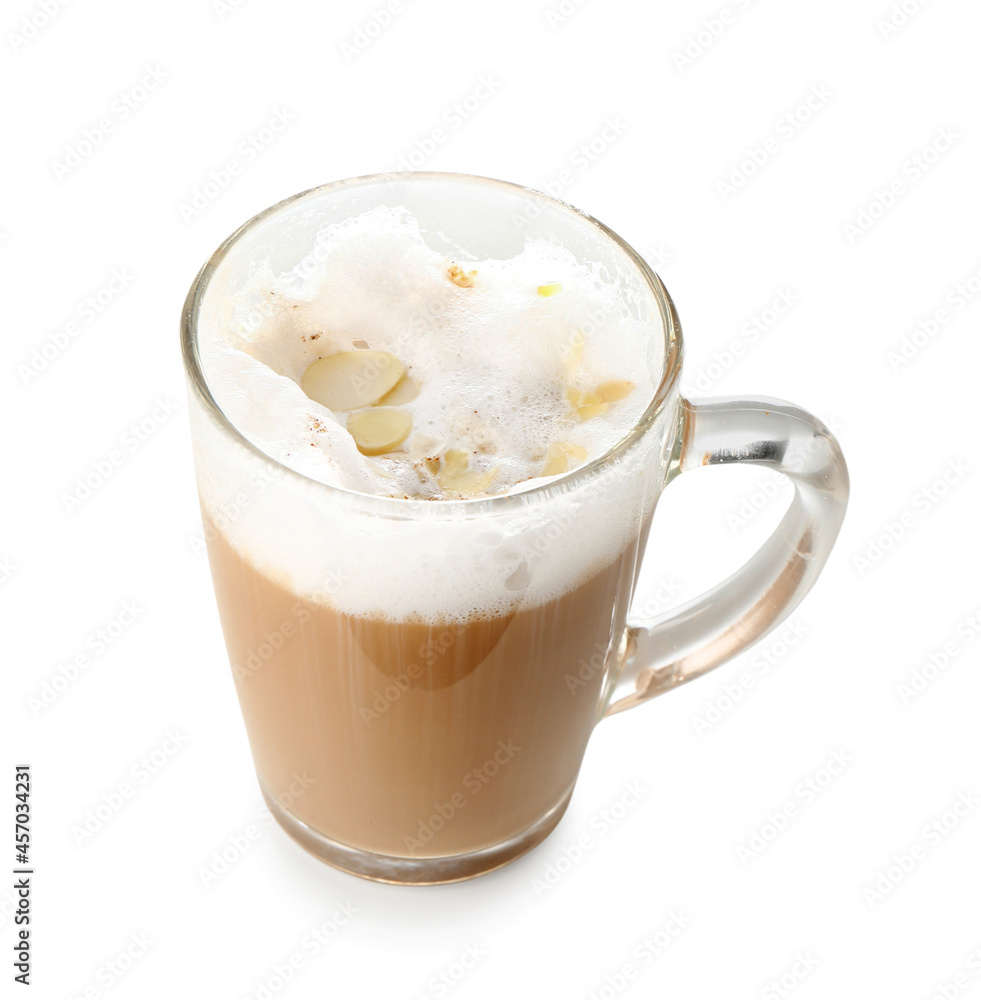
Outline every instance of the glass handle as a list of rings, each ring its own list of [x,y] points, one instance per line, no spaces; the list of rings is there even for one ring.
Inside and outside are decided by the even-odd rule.
[[[680,452],[672,472],[672,477],[697,467],[733,463],[748,463],[781,472],[793,482],[796,492],[792,504],[773,534],[740,570],[712,590],[684,606],[648,622],[628,624],[614,683],[610,687],[604,716],[613,715],[704,674],[751,646],[786,618],[813,585],[832,549],[844,516],[849,490],[848,472],[840,447],[826,426],[798,406],[762,397],[744,400],[720,397],[697,403],[681,400]]]

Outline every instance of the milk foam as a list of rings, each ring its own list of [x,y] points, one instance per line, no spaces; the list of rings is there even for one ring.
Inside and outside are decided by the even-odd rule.
[[[608,566],[642,536],[669,467],[675,429],[673,396],[642,437],[599,467],[540,492],[543,451],[554,440],[583,446],[592,460],[626,436],[649,402],[664,359],[657,302],[631,263],[597,231],[596,246],[577,257],[554,241],[527,238],[522,252],[508,260],[471,259],[455,244],[450,259],[406,209],[381,205],[347,221],[322,227],[306,256],[287,272],[270,264],[293,239],[288,218],[256,231],[244,250],[234,245],[216,271],[203,298],[197,328],[204,377],[222,412],[261,452],[308,479],[272,475],[279,467],[236,443],[193,394],[191,412],[201,500],[211,522],[255,567],[306,600],[323,603],[342,613],[388,621],[462,622],[504,616],[557,599]],[[366,348],[391,352],[405,365],[422,390],[410,404],[415,429],[398,456],[364,457],[345,428],[346,418],[309,399],[298,385],[306,367],[323,355]],[[468,450],[473,468],[500,467],[489,492],[525,494],[484,509],[476,501],[421,503],[415,499],[440,498],[432,479],[420,478],[415,457],[449,447]],[[630,380],[636,389],[601,415],[583,423],[570,419],[565,387],[590,389],[607,380]],[[459,288],[446,275],[452,263],[476,274],[473,287]],[[412,498],[380,510],[358,494]],[[561,293],[542,297],[537,286],[559,281]],[[343,487],[350,493],[322,490],[317,483]]]
[[[508,260],[455,260],[428,246],[414,217],[404,209],[381,206],[321,230],[312,250],[290,271],[276,275],[267,264],[257,268],[242,292],[229,303],[220,330],[201,344],[209,385],[222,409],[243,434],[275,460],[319,482],[375,495],[435,499],[445,498],[428,460],[459,448],[469,455],[471,471],[497,470],[487,493],[517,492],[540,484],[548,446],[556,441],[582,447],[592,460],[625,436],[648,405],[654,388],[646,362],[647,326],[626,304],[621,290],[598,265],[580,262],[566,249],[542,240],[527,241],[523,253]],[[412,414],[413,434],[394,453],[373,458],[362,456],[346,428],[347,413],[335,413],[306,396],[298,383],[309,365],[323,356],[366,348],[388,352],[400,360],[421,388],[417,399],[399,406]],[[582,422],[571,417],[567,389],[587,391],[608,380],[630,380],[635,390],[600,415]],[[459,287],[448,275],[453,264],[474,275],[471,287]],[[559,283],[562,291],[545,297],[538,287]]]

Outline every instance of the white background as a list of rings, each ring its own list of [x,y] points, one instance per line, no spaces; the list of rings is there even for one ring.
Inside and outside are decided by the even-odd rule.
[[[0,213],[4,356],[0,392],[5,460],[0,545],[4,659],[2,829],[12,832],[13,763],[33,765],[34,996],[49,997],[563,997],[981,997],[980,812],[981,787],[977,401],[981,126],[977,45],[981,13],[970,0],[906,0],[907,22],[887,32],[891,0],[689,3],[406,0],[383,28],[361,35],[384,0],[341,4],[264,0],[46,3],[9,0],[2,11],[3,191]],[[180,305],[198,266],[228,233],[266,205],[320,182],[395,168],[415,151],[412,166],[477,173],[543,187],[568,171],[560,195],[604,221],[647,255],[674,294],[686,333],[686,383],[693,395],[767,393],[805,405],[836,429],[851,467],[853,494],[843,533],[824,575],[796,613],[793,646],[774,636],[709,677],[597,728],[568,814],[543,846],[501,872],[457,886],[417,889],[371,884],[320,865],[263,816],[200,542],[177,334]],[[685,600],[734,569],[778,519],[790,487],[747,469],[701,470],[670,487],[657,514],[641,601],[666,590]],[[72,833],[125,781],[135,792],[91,836]],[[125,460],[79,505],[64,499],[116,449]],[[745,327],[783,291],[796,303],[752,343]],[[4,982],[10,982],[12,875],[0,887]],[[90,661],[50,704],[35,702],[81,652]],[[336,917],[342,903],[355,913],[315,955],[308,934]],[[97,636],[129,601],[139,610],[101,654]],[[247,145],[278,112],[289,122],[268,144]],[[224,851],[234,860],[206,886],[202,875]],[[452,107],[475,93],[489,79],[464,121]],[[238,170],[221,189],[207,186],[234,159]],[[236,860],[234,844],[254,825],[259,834]],[[939,309],[947,313],[931,335],[914,336]],[[778,834],[771,819],[790,804],[797,810]],[[165,762],[150,775],[139,763],[158,749]],[[301,966],[282,984],[276,971],[297,955]],[[570,861],[583,834],[592,846]]]

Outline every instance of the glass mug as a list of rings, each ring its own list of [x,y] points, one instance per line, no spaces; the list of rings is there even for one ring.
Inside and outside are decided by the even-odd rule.
[[[687,400],[679,392],[683,340],[674,304],[660,279],[631,247],[601,223],[557,200],[506,182],[458,174],[406,173],[369,176],[327,184],[287,199],[256,216],[227,239],[198,273],[183,308],[181,337],[188,384],[197,482],[219,612],[261,790],[274,817],[300,845],[338,869],[392,883],[431,884],[465,879],[496,869],[533,848],[556,826],[568,804],[595,723],[706,673],[762,638],[794,609],[815,581],[839,532],[847,500],[849,475],[838,444],[823,423],[796,406],[767,398]],[[527,238],[546,238],[601,266],[650,333],[645,358],[656,388],[636,426],[610,450],[563,476],[516,494],[437,502],[366,495],[317,482],[274,461],[238,431],[216,402],[199,345],[225,322],[230,301],[260,264],[282,274],[308,255],[320,229],[380,205],[406,207],[417,217],[429,243],[469,250],[477,259],[513,257]],[[724,463],[750,463],[783,473],[795,484],[795,498],[776,531],[741,570],[703,596],[656,620],[631,619],[630,603],[657,498],[686,469]],[[423,592],[427,608],[445,604],[452,612],[422,618],[412,607]]]

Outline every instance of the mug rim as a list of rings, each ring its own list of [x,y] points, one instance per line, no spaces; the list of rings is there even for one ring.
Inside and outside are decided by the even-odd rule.
[[[241,447],[280,470],[280,474],[305,487],[319,488],[343,497],[347,502],[367,506],[391,517],[458,513],[466,506],[466,514],[499,513],[562,493],[592,479],[603,467],[628,451],[647,431],[663,411],[679,381],[683,356],[683,337],[676,309],[665,284],[636,249],[609,227],[573,205],[526,185],[464,172],[396,171],[361,175],[317,185],[276,202],[247,220],[220,243],[195,276],[182,308],[180,334],[183,365],[192,390],[212,420]],[[543,202],[595,228],[620,247],[644,279],[658,304],[663,342],[662,375],[643,414],[620,440],[590,461],[543,484],[513,493],[477,498],[449,499],[434,503],[424,499],[392,497],[368,494],[317,480],[286,465],[267,453],[237,428],[220,407],[208,384],[201,361],[197,334],[200,306],[216,271],[239,240],[276,213],[304,199],[311,199],[346,188],[420,179],[465,181],[494,186]]]

